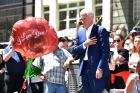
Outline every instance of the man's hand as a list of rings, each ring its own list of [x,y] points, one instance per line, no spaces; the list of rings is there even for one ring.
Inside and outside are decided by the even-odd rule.
[[[47,79],[45,75],[41,74],[39,74],[39,78],[44,81],[45,80]]]
[[[63,66],[65,69],[69,68],[69,66],[73,61],[74,63],[74,59],[70,57],[70,58],[67,59]]]
[[[84,43],[85,48],[86,47],[91,45],[95,45],[97,42],[97,41],[96,37],[90,37],[92,38],[88,38]]]
[[[98,68],[96,72],[96,78],[99,79],[101,78],[103,73],[102,69],[100,69]]]
[[[68,61],[66,61],[63,66],[65,69],[69,68],[70,62]]]
[[[79,31],[79,28],[82,27],[83,27],[82,22],[80,20],[77,24],[75,21],[77,31]]]

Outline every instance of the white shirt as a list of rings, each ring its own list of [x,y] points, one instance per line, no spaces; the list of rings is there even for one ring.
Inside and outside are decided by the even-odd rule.
[[[46,55],[42,56],[43,60],[44,67],[42,73],[42,74],[46,75],[48,81],[53,83],[60,84],[65,84],[65,73],[66,71],[63,67],[64,64],[69,57],[73,57],[72,56],[67,50],[62,48],[58,48],[54,53],[50,53]],[[34,61],[35,63],[39,61],[39,58],[36,58]]]
[[[129,58],[129,62],[131,65],[135,65],[135,67],[140,59],[140,57],[138,53],[133,53],[131,54],[130,54]]]
[[[86,38],[89,38],[90,36],[93,25],[93,23],[86,31]],[[85,55],[84,60],[88,60],[88,47],[87,47]],[[83,44],[84,50],[86,48]]]

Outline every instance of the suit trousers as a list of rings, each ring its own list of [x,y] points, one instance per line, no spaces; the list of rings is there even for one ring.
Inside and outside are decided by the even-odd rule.
[[[82,75],[82,81],[84,93],[103,93],[103,92],[105,88],[105,78],[103,77],[99,79],[96,79],[95,75],[96,76],[93,71],[92,72],[90,68],[90,64],[87,60],[86,62],[84,62],[83,66],[84,66],[82,70],[83,74]]]

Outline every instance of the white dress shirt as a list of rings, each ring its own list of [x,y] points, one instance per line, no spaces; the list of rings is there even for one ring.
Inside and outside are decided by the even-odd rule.
[[[93,23],[86,31],[86,38],[88,39],[91,33],[91,29],[92,31]],[[84,60],[88,60],[88,47],[87,47],[85,55]],[[83,43],[84,50],[86,48]]]

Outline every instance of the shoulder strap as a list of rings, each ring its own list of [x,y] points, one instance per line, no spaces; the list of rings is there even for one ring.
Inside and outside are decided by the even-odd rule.
[[[18,54],[19,59],[23,62],[24,62],[24,60],[20,53],[19,52],[15,52]]]

